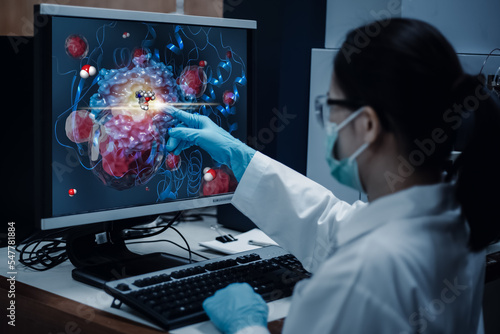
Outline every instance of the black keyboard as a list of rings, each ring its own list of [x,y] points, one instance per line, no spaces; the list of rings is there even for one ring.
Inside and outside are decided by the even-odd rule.
[[[268,302],[290,296],[296,283],[302,279],[310,277],[310,273],[306,271],[295,257],[281,248],[273,246],[263,248],[195,263],[142,275],[131,277],[106,283],[104,290],[115,298],[114,306],[117,300],[126,304],[145,315],[165,329],[169,330],[208,320],[202,306],[203,301],[214,294],[218,290],[232,283],[239,282],[246,282]]]

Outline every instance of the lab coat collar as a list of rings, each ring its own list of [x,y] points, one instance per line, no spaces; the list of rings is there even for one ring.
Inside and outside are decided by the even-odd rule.
[[[380,227],[391,221],[401,221],[413,218],[428,216],[439,215],[449,210],[460,210],[458,203],[454,195],[454,185],[447,183],[438,183],[438,184],[415,186],[380,198],[370,203],[353,214],[349,220],[345,222],[339,230],[337,236],[337,247],[344,245],[351,241],[364,235],[375,229]]]

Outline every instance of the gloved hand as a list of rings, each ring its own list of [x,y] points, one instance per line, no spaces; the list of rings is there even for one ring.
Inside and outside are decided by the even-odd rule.
[[[233,334],[245,328],[258,326],[263,329],[259,332],[267,332],[267,325],[268,309],[267,305],[260,295],[254,292],[253,288],[248,283],[233,283],[218,291],[211,297],[207,298],[203,303],[203,308],[211,320],[218,329],[225,334]]]
[[[193,145],[197,145],[211,155],[213,159],[220,163],[228,166],[233,172],[239,182],[249,163],[256,151],[235,138],[226,131],[214,123],[211,119],[206,116],[195,114],[191,114],[175,108],[171,107],[166,111],[182,123],[173,128],[170,128],[168,133],[170,137],[166,146],[166,150],[178,155],[185,149]]]

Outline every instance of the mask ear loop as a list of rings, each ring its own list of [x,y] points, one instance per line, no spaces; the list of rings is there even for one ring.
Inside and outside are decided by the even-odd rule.
[[[337,128],[337,132],[339,131],[355,118],[362,112],[363,108],[363,106],[356,111],[339,124]],[[358,157],[369,145],[369,143],[365,143],[359,147],[348,159],[349,164],[350,163]]]
[[[359,147],[348,159],[349,163],[356,159],[369,145],[369,143],[365,143]]]
[[[338,125],[336,130],[339,131],[355,118],[362,112],[363,107],[361,107],[350,115]]]

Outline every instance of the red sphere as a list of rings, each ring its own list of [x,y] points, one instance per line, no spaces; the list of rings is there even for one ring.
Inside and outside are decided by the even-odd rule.
[[[133,63],[138,66],[145,66],[148,60],[148,50],[143,48],[135,48],[133,52]]]
[[[69,189],[68,192],[69,196],[71,196],[71,197],[75,195],[76,191],[75,189]]]
[[[235,94],[231,91],[225,91],[223,94],[223,103],[228,106],[233,106],[236,100],[236,98]]]
[[[136,48],[133,53],[133,57],[135,58],[136,57],[140,57],[141,55],[145,55],[147,54],[147,50],[146,50],[142,48]]]
[[[232,58],[232,52],[231,51],[227,51],[226,53],[226,57],[228,58]]]
[[[175,155],[171,153],[169,153],[166,158],[166,162],[167,166],[170,170],[176,170],[179,166],[180,161],[180,157],[179,155]]]
[[[203,60],[199,61],[199,66],[202,67],[206,67],[207,65],[207,61]]]
[[[66,52],[69,55],[74,58],[80,59],[85,58],[88,52],[88,43],[84,37],[80,35],[71,35],[66,38],[65,42],[65,46]]]
[[[87,142],[90,136],[94,123],[90,113],[85,110],[76,110],[71,113],[66,119],[65,128],[66,134],[69,140],[76,143],[80,143]]]
[[[207,83],[207,77],[203,69],[196,65],[192,65],[184,68],[184,69],[178,79],[178,84],[183,91],[185,95],[189,96],[193,96],[197,98],[201,97],[205,91]]]

